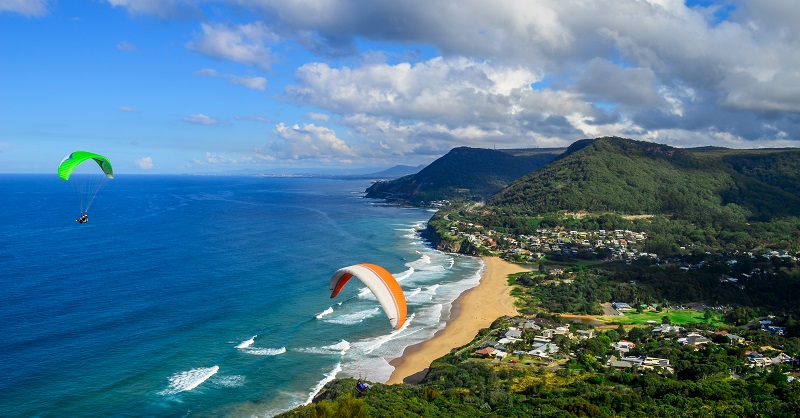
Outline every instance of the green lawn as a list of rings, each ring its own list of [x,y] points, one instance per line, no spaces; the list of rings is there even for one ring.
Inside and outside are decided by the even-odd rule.
[[[661,312],[649,311],[638,313],[631,311],[625,312],[623,316],[602,316],[598,318],[605,322],[611,322],[620,323],[625,325],[630,324],[647,324],[647,321],[656,321],[657,324],[661,324],[662,317],[669,316],[672,325],[681,325],[692,322],[705,322],[703,311],[689,310],[665,310]],[[723,322],[723,315],[715,312],[709,322],[716,324]]]

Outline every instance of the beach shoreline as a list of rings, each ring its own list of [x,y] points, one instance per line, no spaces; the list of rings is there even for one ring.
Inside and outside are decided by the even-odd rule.
[[[407,383],[419,383],[426,375],[431,363],[435,360],[447,354],[453,349],[469,343],[475,336],[479,330],[487,327],[498,318],[504,316],[514,316],[518,314],[514,304],[515,298],[510,295],[511,286],[507,282],[507,275],[529,270],[522,266],[508,262],[497,257],[483,257],[485,269],[478,285],[464,292],[453,302],[450,315],[445,327],[438,331],[431,339],[406,347],[402,355],[389,363],[395,368],[386,384]]]

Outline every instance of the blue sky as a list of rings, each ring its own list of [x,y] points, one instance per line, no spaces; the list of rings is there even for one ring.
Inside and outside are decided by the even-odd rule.
[[[510,148],[565,146],[581,138],[615,135],[685,147],[711,145],[740,148],[797,146],[800,135],[800,12],[792,0],[726,1],[629,0],[568,2],[555,0],[378,2],[369,0],[88,0],[82,1],[0,0],[0,172],[54,172],[58,161],[71,151],[82,149],[104,154],[114,162],[117,174],[234,172],[247,169],[268,173],[382,169],[398,164],[427,164],[457,146]]]

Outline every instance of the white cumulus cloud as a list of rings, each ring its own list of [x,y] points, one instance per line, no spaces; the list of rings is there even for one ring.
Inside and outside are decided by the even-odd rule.
[[[117,44],[117,49],[123,51],[129,52],[133,52],[138,50],[137,47],[133,44],[127,41],[122,41],[118,43]]]
[[[205,23],[201,25],[203,33],[194,41],[186,45],[191,49],[215,59],[232,61],[244,64],[256,66],[264,70],[269,70],[275,60],[270,49],[265,43],[277,38],[265,25],[258,23],[239,25],[209,24]]]
[[[255,76],[239,76],[231,74],[222,74],[213,69],[202,69],[195,72],[196,75],[222,78],[227,79],[229,83],[243,86],[247,88],[264,91],[266,89],[267,79],[263,77]]]
[[[296,137],[324,137],[314,129],[327,129],[329,138],[338,138],[347,148],[329,146],[331,155],[349,157],[340,151],[359,145],[359,154],[430,155],[459,145],[511,147],[565,145],[583,137],[619,135],[685,146],[709,145],[752,146],[798,143],[800,133],[800,8],[795,0],[724,0],[688,3],[682,0],[535,0],[463,0],[456,3],[444,0],[407,0],[403,1],[335,0],[295,1],[275,0],[107,0],[116,7],[123,7],[131,13],[173,17],[176,11],[202,11],[204,19],[196,19],[197,32],[186,47],[213,59],[268,71],[283,82],[285,68],[295,71],[295,79],[283,92],[282,98],[301,106],[306,117],[318,124],[337,123],[337,132],[314,125],[279,125],[275,143],[261,157],[313,158],[324,150],[295,148]],[[209,71],[197,74],[225,78],[228,82],[265,92],[268,80],[222,67],[226,74]],[[192,123],[210,123],[214,119],[195,114]]]
[[[0,0],[0,13],[6,12],[15,13],[30,17],[41,17],[48,14],[48,0]]]
[[[153,168],[153,161],[152,157],[143,157],[141,158],[136,160],[135,162],[138,167],[143,170],[149,170]]]
[[[206,125],[215,125],[224,123],[225,121],[211,117],[204,114],[193,114],[195,115],[190,115],[183,118],[183,122],[184,121],[191,124]]]
[[[384,63],[373,63],[355,68],[344,67],[333,68],[324,63],[309,63],[298,69],[296,76],[300,84],[287,87],[286,94],[291,99],[331,110],[335,112],[378,114],[417,119],[460,118],[486,112],[505,114],[520,99],[520,95],[532,91],[530,86],[541,78],[535,74],[520,67],[507,67],[467,58],[436,58],[417,64],[403,63],[392,65]]]
[[[289,159],[298,160],[314,159],[322,161],[353,158],[358,154],[343,140],[337,137],[336,133],[330,128],[310,124],[286,126],[283,122],[276,125],[276,139],[269,144],[266,150],[258,150],[258,153],[271,158]]]
[[[310,119],[319,122],[327,122],[330,120],[330,116],[327,114],[321,113],[311,112],[305,115],[305,116]]]
[[[184,0],[107,0],[112,6],[124,8],[131,14],[135,15],[146,14],[150,14],[165,18],[174,17],[197,16],[201,15],[200,10],[195,2]]]

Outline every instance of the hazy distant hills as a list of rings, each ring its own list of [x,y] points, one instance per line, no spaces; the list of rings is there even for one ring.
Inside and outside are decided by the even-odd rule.
[[[365,179],[382,180],[395,179],[412,174],[417,173],[426,166],[424,165],[415,166],[397,165],[388,169],[378,172],[362,174],[321,174],[311,175],[314,177],[323,177],[345,179]]]
[[[388,178],[392,179],[400,177],[417,173],[425,167],[425,165],[420,165],[415,167],[411,166],[402,165],[398,165],[383,171],[376,173],[370,174],[374,178]]]
[[[775,217],[800,215],[800,149],[770,149],[738,150],[712,147],[681,149],[655,143],[612,137],[577,141],[553,162],[517,180],[491,198],[488,203],[518,213],[545,213],[559,211],[613,212],[627,214],[661,214],[698,223],[735,222],[750,220],[767,221]]]
[[[438,200],[466,200],[485,199],[498,192],[515,180],[543,166],[557,158],[566,149],[558,148],[494,150],[464,147],[460,147],[452,150],[417,173],[389,181],[376,182],[367,191],[367,197],[400,200],[413,203],[428,202]]]

